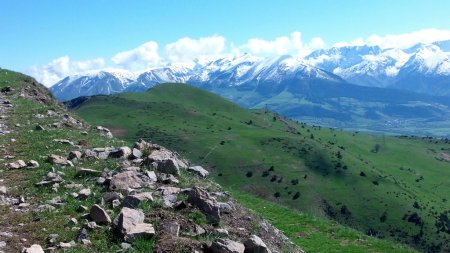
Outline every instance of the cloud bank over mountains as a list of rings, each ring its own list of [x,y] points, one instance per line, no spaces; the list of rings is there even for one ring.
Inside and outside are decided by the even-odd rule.
[[[136,72],[141,72],[149,69],[172,65],[178,65],[194,67],[196,63],[203,63],[216,58],[247,53],[257,56],[269,57],[287,54],[302,58],[306,56],[315,50],[327,48],[327,44],[322,38],[316,37],[308,41],[303,40],[301,32],[295,31],[288,35],[268,40],[257,38],[248,39],[246,43],[238,45],[222,36],[216,35],[194,39],[195,38],[184,37],[165,45],[160,45],[155,41],[148,41],[132,49],[128,49],[111,56],[105,56],[84,60],[75,60],[68,56],[63,56],[53,60],[49,63],[30,67],[28,73],[47,86],[52,85],[66,76],[84,74],[109,69],[121,69]],[[450,30],[442,30],[431,28],[402,34],[372,35],[366,38],[358,38],[352,41],[335,43],[332,47],[356,46],[368,45],[373,46],[378,46],[383,49],[390,48],[406,49],[420,43],[431,43],[437,41],[450,40]]]

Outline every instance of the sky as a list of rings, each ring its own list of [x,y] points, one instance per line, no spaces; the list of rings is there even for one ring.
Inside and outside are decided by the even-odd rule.
[[[247,53],[264,56],[287,54],[305,56],[313,50],[335,46],[364,44],[405,48],[416,43],[450,39],[450,1],[446,0],[388,0],[367,1],[363,0],[314,0],[307,1],[229,0],[225,1],[197,0],[176,1],[170,0],[75,0],[0,0],[0,35],[0,67],[31,74],[48,86],[66,76],[104,68],[124,69],[134,71],[175,63],[191,62],[195,59],[205,59],[209,57]]]

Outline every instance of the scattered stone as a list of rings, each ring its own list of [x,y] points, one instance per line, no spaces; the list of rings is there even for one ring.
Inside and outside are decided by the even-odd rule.
[[[120,200],[116,199],[112,201],[112,207],[115,208],[120,206],[121,204]]]
[[[179,180],[174,176],[171,174],[162,173],[158,173],[158,181],[165,184],[179,184]]]
[[[167,222],[162,225],[162,233],[175,237],[178,237],[179,235],[180,228],[180,224],[176,222]]]
[[[219,202],[217,203],[219,207],[221,213],[232,213],[233,209],[234,211],[234,206],[233,208],[232,204],[223,202]]]
[[[153,198],[151,193],[149,192],[141,192],[143,193],[138,193],[133,195],[129,195],[124,199],[123,204],[124,207],[133,208],[137,208],[140,204],[141,202],[148,201],[153,201]]]
[[[175,194],[172,194],[168,195],[164,195],[163,198],[163,206],[167,208],[172,208],[176,205],[177,201],[177,195]]]
[[[118,217],[117,226],[120,232],[124,236],[124,240],[128,242],[132,242],[136,237],[140,237],[142,236],[148,238],[152,237],[156,233],[152,225],[144,222],[144,213],[140,210],[132,209],[125,207],[123,207]]]
[[[21,252],[24,253],[44,253],[44,252],[43,248],[39,245],[37,244],[32,245],[31,247],[27,248],[23,248]]]
[[[82,240],[86,240],[90,239],[88,237],[88,232],[86,228],[82,228],[78,233],[77,238],[76,236],[76,241],[78,242],[82,242]]]
[[[42,131],[46,129],[41,125],[36,125],[35,129],[39,131]]]
[[[109,138],[113,138],[113,136],[110,130],[106,128],[101,126],[97,126],[96,129],[101,132],[101,134]]]
[[[38,162],[34,160],[31,160],[27,162],[27,167],[32,169],[34,168],[38,168],[40,166]]]
[[[84,168],[77,168],[76,174],[79,176],[92,175],[98,175],[102,172],[96,170]]]
[[[58,143],[61,144],[66,144],[72,146],[76,145],[71,141],[66,139],[54,139],[53,141]]]
[[[177,187],[166,186],[162,186],[157,189],[157,190],[162,193],[160,194],[163,196],[170,195],[174,195],[178,194],[181,190],[181,189]]]
[[[126,251],[132,249],[132,245],[128,243],[124,243],[126,242],[122,243],[121,242],[121,246],[122,250]]]
[[[10,163],[6,164],[6,168],[9,169],[21,169],[27,167],[27,164],[22,160],[17,160],[17,161]]]
[[[157,177],[155,172],[153,171],[146,171],[146,174],[149,178],[151,182],[157,182]]]
[[[139,150],[141,151],[150,149],[152,145],[151,144],[147,142],[142,139],[140,139],[135,143],[134,148]]]
[[[7,189],[6,186],[0,186],[0,193],[2,194],[6,194],[7,193]]]
[[[55,245],[57,241],[57,238],[60,236],[57,234],[50,234],[47,238],[47,240],[48,244],[53,245]]]
[[[215,240],[214,240],[209,250],[213,253],[244,253],[245,247],[243,244],[238,242],[227,239],[217,239]]]
[[[152,186],[152,182],[149,178],[149,177],[143,174],[136,171],[124,171],[126,172],[119,173],[115,175],[111,178],[110,186],[110,190],[119,190],[138,189],[144,187],[150,187]]]
[[[128,158],[131,154],[132,152],[130,148],[125,146],[124,146],[110,152],[109,155],[110,157],[117,158]]]
[[[219,228],[217,229],[215,229],[215,231],[218,235],[220,237],[228,237],[229,235],[229,234],[228,230]]]
[[[206,234],[206,230],[200,226],[196,224],[195,225],[194,230],[196,234],[196,235],[200,236]]]
[[[91,195],[91,189],[87,188],[83,189],[81,189],[78,193],[78,198],[83,199],[85,199]]]
[[[102,199],[107,203],[111,203],[115,200],[118,200],[123,199],[123,195],[121,193],[115,192],[106,192],[102,194]]]
[[[69,154],[67,159],[70,160],[77,159],[81,159],[82,155],[80,151],[71,151]]]
[[[200,166],[191,166],[193,167],[189,167],[188,170],[189,171],[193,172],[203,178],[207,177],[209,174],[209,172],[207,170]]]
[[[50,212],[55,210],[57,209],[53,206],[48,204],[42,204],[44,205],[40,205],[34,209],[34,212]]]
[[[261,238],[255,235],[251,235],[249,239],[248,240],[244,242],[245,250],[246,253],[271,253],[271,252]]]
[[[139,149],[135,148],[133,148],[131,152],[130,159],[138,159],[142,157],[142,153]]]
[[[65,158],[61,156],[52,154],[47,157],[47,161],[51,163],[51,164],[60,165],[68,165],[72,167],[74,167],[73,166],[72,162],[69,161]]]
[[[186,163],[177,157],[174,153],[169,151],[165,149],[161,149],[159,150],[153,150],[151,154],[148,156],[148,160],[155,169],[159,172],[176,175],[180,175],[180,169],[187,169],[187,167]]]
[[[70,218],[69,220],[69,224],[72,225],[77,225],[78,224],[78,220],[75,218]]]
[[[67,243],[61,242],[58,244],[58,248],[66,249],[67,248],[72,248],[76,246],[76,242],[75,241],[71,241]]]
[[[217,223],[220,221],[220,209],[215,199],[211,197],[205,188],[198,187],[196,186],[189,193],[187,201],[194,206],[198,207],[212,222]]]
[[[6,247],[6,242],[2,241],[0,241],[0,249]]]
[[[62,203],[61,197],[59,196],[57,196],[53,198],[49,201],[50,204],[55,205],[61,205]]]
[[[93,230],[99,227],[96,223],[97,222],[92,221],[87,223],[86,222],[85,227],[91,230]]]
[[[14,90],[10,87],[12,86],[7,86],[3,87],[0,91],[2,93],[7,93],[12,91]]]
[[[104,224],[109,224],[111,223],[111,219],[105,210],[98,205],[97,206],[96,204],[91,207],[90,214],[91,219],[97,223]]]

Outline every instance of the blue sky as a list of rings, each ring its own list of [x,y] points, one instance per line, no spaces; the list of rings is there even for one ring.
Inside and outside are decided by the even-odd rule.
[[[339,42],[353,42],[359,38],[365,40],[375,34],[382,37],[388,34],[406,34],[425,29],[433,28],[440,31],[450,31],[450,1],[416,1],[412,0],[368,1],[347,0],[337,1],[272,1],[254,0],[202,1],[198,0],[182,1],[169,1],[79,0],[75,1],[61,0],[17,0],[11,1],[1,0],[0,21],[1,25],[0,50],[0,67],[29,72],[30,68],[47,64],[54,60],[64,56],[68,57],[70,62],[96,60],[99,66],[115,64],[124,67],[123,59],[116,58],[116,63],[111,59],[119,53],[133,50],[151,41],[157,44],[157,48],[150,49],[153,45],[148,44],[144,52],[155,50],[159,53],[157,57],[166,57],[165,46],[186,37],[190,38],[192,43],[197,43],[200,38],[220,37],[224,40],[221,52],[231,52],[232,50],[258,52],[263,54],[284,53],[284,50],[259,48],[255,50],[249,46],[249,40],[255,38],[269,42],[285,36],[288,40],[296,40],[299,31],[303,46],[292,46],[291,50],[299,50],[303,52],[317,48],[331,46]],[[192,54],[199,54],[203,51],[200,45]],[[252,46],[262,47],[272,45],[257,43]],[[153,60],[151,53],[142,60]],[[125,55],[128,61],[137,55]],[[193,44],[185,43],[185,47]]]

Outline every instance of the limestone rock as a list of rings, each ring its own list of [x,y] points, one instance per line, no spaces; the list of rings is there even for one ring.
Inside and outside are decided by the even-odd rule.
[[[204,178],[208,176],[209,174],[209,172],[207,170],[200,166],[191,166],[193,167],[189,167],[188,170],[189,171],[193,172],[199,176]]]
[[[117,174],[112,177],[110,183],[110,190],[118,190],[138,189],[144,187],[150,187],[152,186],[152,182],[149,177],[143,174],[136,171],[126,171]]]
[[[271,253],[271,252],[261,238],[255,235],[251,235],[249,239],[244,242],[245,249],[245,253]]]
[[[96,204],[92,206],[90,212],[90,216],[93,221],[100,224],[107,224],[111,223],[111,219],[105,210],[98,205],[97,206]]]
[[[245,247],[243,244],[238,242],[227,239],[216,239],[212,244],[209,250],[213,253],[244,253]]]
[[[157,171],[160,172],[169,174],[178,175],[180,174],[180,169],[187,169],[187,167],[186,163],[179,158],[172,152],[165,149],[161,149],[159,150],[153,150],[151,154],[148,156],[148,160]]]
[[[52,154],[47,157],[47,161],[51,163],[51,164],[62,165],[66,165],[73,166],[72,162],[69,161],[64,157],[58,155]]]
[[[39,245],[37,244],[32,245],[31,247],[27,248],[23,248],[21,252],[24,253],[44,253],[44,252],[43,248]]]
[[[152,225],[144,222],[144,213],[140,210],[132,209],[125,207],[123,207],[118,217],[117,226],[120,232],[124,237],[125,241],[129,242],[133,241],[136,237],[141,236],[149,238],[155,234],[155,231]]]
[[[151,193],[149,192],[141,192],[143,193],[138,193],[133,195],[129,195],[124,199],[123,204],[124,207],[133,208],[137,208],[140,204],[141,202],[148,201],[153,201],[153,198]]]
[[[27,164],[22,160],[17,160],[17,161],[6,164],[6,168],[9,169],[19,169],[27,167]]]
[[[82,155],[83,154],[79,151],[71,151],[69,154],[67,159],[70,160],[77,159],[81,159]]]
[[[132,152],[130,148],[125,146],[124,146],[110,152],[109,155],[110,157],[117,158],[128,158],[131,154]]]
[[[30,168],[38,168],[40,166],[38,162],[34,160],[31,160],[27,162],[27,167]]]

